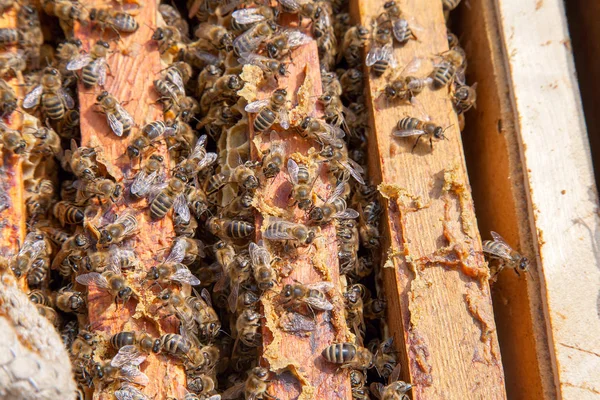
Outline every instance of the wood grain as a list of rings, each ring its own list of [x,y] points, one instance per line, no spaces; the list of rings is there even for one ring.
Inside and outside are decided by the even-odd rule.
[[[481,250],[481,242],[476,222],[457,120],[447,90],[426,90],[417,96],[427,115],[411,105],[388,102],[378,96],[387,78],[376,79],[369,75],[368,86],[368,103],[371,113],[373,131],[369,142],[370,170],[388,200],[385,204],[384,229],[387,242],[383,248],[389,245],[388,260],[384,266],[384,279],[388,307],[387,322],[399,347],[403,378],[414,385],[412,393],[414,399],[506,399],[503,373],[487,278],[488,272]],[[448,49],[445,23],[440,2],[402,1],[399,5],[411,25],[421,27],[416,33],[419,38],[394,51],[400,69],[417,57],[425,59],[421,69],[416,75],[423,76],[432,72],[432,58]],[[433,150],[424,141],[411,153],[414,138],[397,139],[391,136],[397,121],[406,116],[429,119],[446,129],[447,140],[435,142]],[[365,27],[383,10],[384,1],[363,1],[350,3],[353,14]]]
[[[535,277],[540,283],[543,302],[541,310],[537,308],[532,312],[544,314],[557,398],[596,399],[600,393],[600,377],[596,372],[600,367],[600,337],[594,333],[600,329],[600,293],[597,286],[600,281],[600,216],[598,212],[598,197],[573,60],[563,1],[545,0],[529,4],[510,1],[496,3],[498,17],[511,91],[511,95],[527,198],[527,215],[532,235],[524,240],[531,240],[539,267]],[[528,293],[532,293],[533,285],[528,285]]]
[[[4,150],[0,156],[0,203],[6,202],[6,206],[0,206],[0,255],[6,255],[15,254],[19,249],[19,243],[23,243],[26,230],[26,210],[24,202],[24,188],[22,175],[21,158]],[[5,11],[0,17],[0,28],[14,28],[16,24],[16,17],[17,11],[14,7]],[[13,112],[11,116],[3,121],[13,129],[20,129],[21,123],[21,115],[17,112]],[[7,81],[13,88],[19,98],[22,94],[17,77]],[[14,46],[0,49],[1,52],[14,52],[18,49]],[[26,285],[25,279],[21,283]]]
[[[140,26],[135,33],[121,36],[121,42],[111,44],[111,49],[119,49],[107,58],[112,76],[108,76],[104,90],[115,96],[134,119],[138,127],[133,128],[131,136],[137,135],[141,126],[153,120],[163,120],[160,106],[153,104],[157,98],[151,84],[162,68],[157,47],[149,40],[152,35],[151,26],[156,26],[157,14],[157,2],[150,1],[144,3],[136,18]],[[123,307],[116,309],[111,297],[90,287],[89,296],[89,320],[91,327],[108,335],[124,330],[145,331],[155,336],[171,332],[178,332],[178,320],[174,317],[162,318],[154,312],[156,305],[155,299],[157,288],[150,290],[147,285],[142,286],[140,282],[146,271],[139,271],[132,286],[139,299],[130,301]],[[109,128],[105,115],[97,112],[96,97],[102,91],[99,87],[92,90],[79,86],[79,96],[81,119],[82,145],[96,147],[117,180],[129,184],[135,172],[131,170],[132,165],[124,152],[132,137],[117,137]],[[146,200],[135,202],[126,196],[124,202],[111,210],[117,214],[127,210],[135,214],[139,224],[139,233],[130,240],[125,241],[125,245],[134,248],[143,268],[150,269],[160,256],[159,251],[168,248],[174,236],[171,214],[159,221],[151,221]],[[150,377],[150,383],[143,391],[151,398],[182,397],[185,378],[183,368],[170,357],[150,355],[140,368]],[[101,32],[89,25],[76,26],[75,35],[83,41],[86,51],[100,38]],[[83,2],[88,7],[114,6],[109,2],[99,3]],[[165,148],[160,146],[159,150],[168,161]],[[93,223],[108,223],[105,218]],[[106,37],[112,34],[109,28],[105,33]],[[106,392],[100,398],[110,398]],[[134,51],[130,56],[126,51]]]
[[[298,248],[296,252],[288,253],[288,259],[294,269],[289,277],[283,278],[273,291],[263,295],[262,304],[265,315],[262,361],[277,373],[270,386],[269,393],[280,399],[348,399],[352,397],[349,381],[348,372],[324,360],[321,355],[322,350],[332,343],[351,340],[344,318],[344,304],[341,294],[337,253],[336,231],[332,223],[319,230],[314,244]],[[317,329],[305,338],[283,331],[278,324],[278,314],[283,311],[278,303],[278,294],[284,284],[293,284],[294,280],[306,284],[322,281],[331,281],[335,287],[329,294],[334,307],[332,312],[321,313],[316,315]],[[293,50],[292,61],[288,67],[289,75],[279,79],[278,87],[287,89],[292,105],[296,103],[298,90],[307,77],[312,81],[310,96],[318,96],[321,92],[321,83],[318,54],[315,41]],[[256,195],[267,202],[269,206],[285,210],[291,208],[289,196],[292,188],[285,166],[275,178],[263,182]],[[311,147],[318,145],[292,133],[280,133],[281,138],[286,144],[287,155],[297,152],[306,155]],[[321,165],[313,191],[325,199],[333,189],[336,182],[330,182],[327,166]],[[269,133],[260,134],[253,131],[251,118],[250,134],[253,159],[257,157],[256,143],[260,143],[261,152],[270,148]],[[295,207],[295,212],[287,219],[293,222],[308,223],[304,212]],[[257,216],[257,233],[264,229],[263,213]],[[312,105],[310,115],[317,115],[316,100],[308,99]],[[258,98],[270,97],[271,90],[262,90]]]

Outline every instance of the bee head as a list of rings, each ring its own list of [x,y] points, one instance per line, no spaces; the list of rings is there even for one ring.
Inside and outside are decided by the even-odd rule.
[[[314,207],[310,212],[309,215],[310,219],[314,221],[322,221],[324,217],[324,214],[322,208],[318,207]]]
[[[99,242],[102,244],[110,243],[113,239],[112,234],[107,230],[105,229],[101,231],[100,236]]]
[[[96,100],[99,102],[103,102],[101,101],[106,98],[107,96],[108,98],[109,93],[107,91],[103,91],[100,95],[98,95]]]
[[[159,278],[159,272],[157,267],[151,267],[151,268],[147,274],[147,279],[154,280],[158,280]]]
[[[529,266],[529,261],[526,257],[522,257],[520,260],[518,268],[522,271],[524,272],[527,271],[527,270]]]

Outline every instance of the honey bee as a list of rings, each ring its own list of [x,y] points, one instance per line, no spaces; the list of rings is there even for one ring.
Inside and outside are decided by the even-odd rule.
[[[356,100],[364,91],[364,78],[363,73],[359,70],[355,68],[349,68],[342,74],[339,80],[341,85],[344,98],[350,101]]]
[[[458,47],[442,54],[440,62],[434,65],[434,68],[431,74],[431,78],[433,79],[433,87],[437,89],[443,88],[456,78],[462,85],[464,82],[465,58],[464,52]]]
[[[245,107],[245,111],[249,113],[256,113],[258,114],[254,120],[253,125],[255,131],[262,132],[270,128],[276,121],[285,129],[289,129],[289,119],[287,109],[285,105],[287,100],[287,91],[284,89],[277,89],[269,99],[260,100],[250,103]]]
[[[135,387],[128,384],[123,384],[119,389],[114,392],[115,397],[119,400],[150,400],[152,399]]]
[[[93,333],[83,329],[80,329],[69,350],[72,357],[76,359],[91,359],[95,351],[96,347],[98,343],[97,338]]]
[[[346,310],[346,320],[351,327],[358,340],[359,343],[361,343],[366,330],[366,326],[364,320],[364,310],[363,312],[364,305],[363,298],[360,291],[355,287],[358,285],[353,285],[348,288],[344,294],[344,297],[346,305],[345,312]]]
[[[249,245],[249,253],[252,261],[253,273],[259,289],[265,291],[273,288],[277,281],[277,274],[272,265],[274,260],[272,260],[271,255],[267,249],[261,245],[262,243],[257,244],[252,241]]]
[[[163,54],[167,52],[177,52],[179,48],[179,45],[182,40],[182,36],[178,28],[170,26],[166,26],[164,27],[160,27],[155,30],[152,36],[152,40],[157,41],[158,45],[159,52]]]
[[[0,121],[0,145],[5,149],[9,151],[14,154],[19,155],[25,153],[27,149],[27,143],[24,139],[22,135],[19,131],[9,128],[4,122]]]
[[[21,49],[16,52],[7,52],[3,54],[0,54],[0,77],[5,78],[9,78],[15,76],[17,76],[18,72],[23,72],[27,67],[27,61],[24,53]]]
[[[350,380],[353,398],[353,399],[358,400],[370,400],[369,394],[369,390],[365,386],[366,380],[366,376],[362,371],[358,370],[350,370]]]
[[[263,167],[263,175],[267,178],[273,178],[280,173],[286,157],[286,148],[287,150],[286,142],[282,141],[278,134],[274,131],[272,131],[270,137],[270,147],[267,153],[263,158],[261,163]]]
[[[103,32],[109,26],[118,36],[121,33],[134,33],[139,27],[139,25],[131,15],[127,13],[109,9],[109,8],[102,9],[96,8],[92,8],[89,13],[89,18],[91,22],[100,26]]]
[[[89,12],[78,2],[73,2],[65,0],[43,0],[41,3],[44,10],[47,14],[58,18],[62,26],[72,29],[74,21],[87,21],[89,18]]]
[[[48,275],[50,263],[50,259],[47,255],[43,254],[34,260],[31,266],[31,268],[27,273],[27,282],[30,287],[38,287],[42,285],[46,279]]]
[[[291,50],[297,47],[310,43],[313,39],[311,37],[295,29],[284,29],[272,36],[266,43],[266,49],[269,57],[275,59],[280,59],[287,55],[291,55]]]
[[[161,291],[157,297],[162,303],[159,307],[158,310],[165,308],[172,314],[176,315],[180,321],[182,333],[185,333],[188,342],[192,341],[197,345],[198,326],[196,321],[197,317],[197,312],[188,305],[187,298],[178,293],[168,288]]]
[[[406,393],[412,389],[412,385],[403,381],[398,380],[400,372],[400,365],[397,365],[393,370],[388,379],[389,384],[386,386],[381,383],[375,382],[371,383],[370,388],[375,397],[381,400],[409,400],[410,398]]]
[[[198,338],[203,343],[211,342],[219,334],[221,327],[221,323],[215,309],[213,308],[210,294],[206,288],[203,288],[199,294],[194,288],[194,296],[189,296],[185,300],[189,307],[194,311],[196,322],[198,325]]]
[[[303,164],[298,164],[292,159],[288,159],[287,168],[293,188],[291,196],[298,205],[300,209],[305,210],[312,207],[312,187],[314,184],[314,179],[311,179],[311,175],[307,166]]]
[[[276,59],[272,58],[265,57],[254,53],[241,53],[238,62],[242,65],[250,64],[259,67],[263,72],[264,76],[268,79],[273,79],[277,84],[279,77],[287,76],[287,68],[285,64]]]
[[[130,188],[130,193],[137,198],[145,197],[150,191],[153,184],[157,179],[163,167],[164,158],[159,155],[151,155],[146,161],[135,177]]]
[[[156,220],[164,218],[169,211],[173,208],[175,213],[181,217],[184,222],[189,222],[191,217],[187,202],[185,195],[187,182],[187,177],[179,173],[175,173],[166,184],[154,187],[151,191],[150,212],[150,216]]]
[[[207,23],[201,23],[195,31],[195,36],[199,38],[199,42],[210,50],[215,50],[219,51],[221,50],[230,51],[233,47],[233,34],[228,31],[224,26]]]
[[[73,271],[72,267],[79,265],[70,261],[74,257],[80,257],[75,259],[80,261],[82,257],[91,244],[87,237],[82,234],[76,234],[71,237],[65,242],[61,246],[59,251],[54,258],[52,262],[52,269],[59,269],[60,274],[65,277],[69,277]]]
[[[212,217],[207,220],[207,226],[210,232],[215,235],[227,238],[238,239],[246,238],[254,233],[254,225],[246,221],[226,218]]]
[[[335,343],[325,348],[322,352],[322,356],[331,363],[340,364],[341,368],[350,368],[362,370],[368,369],[372,367],[373,359],[373,354],[366,348],[347,342],[342,343]]]
[[[0,79],[0,118],[4,118],[11,115],[15,111],[17,107],[17,98],[15,93],[11,86],[2,79]]]
[[[176,27],[180,32],[183,37],[187,36],[189,33],[189,26],[187,20],[183,18],[179,11],[175,7],[168,4],[159,4],[159,12],[162,16],[165,21],[166,25]]]
[[[351,68],[357,67],[360,63],[362,58],[361,50],[365,45],[370,32],[366,27],[360,25],[356,25],[344,31],[343,39],[341,45],[341,50],[338,55],[338,61],[342,55]]]
[[[492,231],[491,234],[493,240],[487,240],[483,242],[483,252],[491,259],[499,260],[500,264],[494,275],[498,274],[502,269],[507,268],[513,269],[519,276],[519,271],[524,272],[528,272],[530,261],[512,248],[498,233]]]
[[[384,299],[374,298],[366,301],[364,305],[364,310],[363,310],[365,318],[371,320],[382,319],[385,315],[386,307],[387,303]]]
[[[234,350],[237,346],[238,341],[249,347],[256,347],[260,345],[260,341],[262,336],[260,332],[261,319],[261,315],[251,308],[245,308],[239,315],[236,321],[236,325],[235,326],[237,335],[236,338],[236,342],[234,345]]]
[[[309,213],[310,220],[317,223],[326,223],[334,219],[354,219],[359,217],[359,213],[357,211],[347,207],[346,202],[343,197],[346,187],[346,182],[340,182],[330,197],[325,202],[322,206],[312,208]]]
[[[28,93],[23,100],[23,107],[28,109],[36,107],[41,103],[43,113],[49,118],[53,120],[59,120],[63,118],[67,109],[72,109],[74,106],[74,102],[70,95],[63,90],[62,85],[62,80],[60,72],[54,68],[48,67],[43,70],[41,79],[41,83]]]
[[[52,226],[45,226],[41,225],[43,226],[38,226],[39,230],[44,233],[44,235],[57,245],[62,246],[62,244],[71,238],[71,235],[63,230]]]
[[[203,255],[203,246],[200,241],[185,237],[175,238],[173,246],[169,255],[162,263],[157,266],[151,268],[146,275],[146,280],[150,280],[155,281],[159,284],[166,284],[175,281],[183,283],[187,283],[193,286],[200,284],[200,280],[192,274],[185,264],[181,264],[186,260],[188,265],[195,260],[197,254],[201,253]]]
[[[315,232],[304,225],[299,223],[295,223],[274,217],[270,217],[267,222],[267,226],[264,232],[264,237],[269,240],[276,241],[288,240],[296,242],[302,245],[307,245],[313,242],[315,236]]]
[[[95,286],[99,289],[109,293],[114,299],[116,305],[118,305],[118,301],[121,301],[123,305],[128,302],[130,298],[136,296],[130,286],[128,286],[126,278],[122,275],[120,269],[114,264],[110,264],[103,273],[92,272],[77,276],[76,281],[80,284],[86,286]]]
[[[78,225],[83,223],[84,219],[84,210],[72,203],[65,201],[59,201],[54,205],[52,210],[54,215],[59,221],[63,227],[67,224],[72,225]]]
[[[113,133],[120,137],[124,135],[128,135],[135,123],[131,116],[122,106],[117,99],[106,91],[103,91],[97,98],[97,104],[101,107],[107,118],[107,121]]]
[[[12,46],[17,44],[19,40],[19,33],[17,29],[11,28],[0,28],[0,47],[5,47]]]
[[[80,121],[80,116],[79,111],[75,110],[67,110],[63,119],[59,121],[58,128],[58,133],[62,138],[71,139],[77,135],[77,131],[79,127]]]
[[[340,147],[344,145],[343,138],[346,134],[340,128],[330,125],[326,122],[320,119],[311,117],[305,117],[297,128],[302,135],[305,136],[312,135],[320,144],[329,144],[336,147]]]
[[[107,42],[98,40],[92,48],[91,52],[80,55],[72,59],[67,63],[66,68],[67,70],[74,71],[82,69],[82,80],[86,88],[94,87],[97,84],[103,87],[106,81],[107,69],[108,66],[106,58],[110,46]]]
[[[31,302],[37,305],[50,306],[51,308],[53,304],[52,301],[48,295],[44,290],[39,289],[35,289],[33,290],[32,290],[28,293],[28,297]]]
[[[152,121],[144,126],[140,135],[131,141],[130,145],[127,148],[127,154],[130,159],[132,159],[140,157],[146,148],[153,145],[152,144],[163,136],[171,136],[175,134],[177,130],[177,123],[170,127],[162,121]]]
[[[329,311],[333,310],[333,305],[327,298],[326,293],[333,289],[333,284],[330,282],[324,281],[305,285],[300,283],[290,284],[286,284],[282,289],[280,294],[283,305],[298,306],[301,304],[305,304],[312,310],[325,311]]]
[[[378,77],[382,76],[387,71],[388,67],[396,68],[397,63],[393,53],[394,51],[392,43],[392,36],[389,28],[382,27],[378,27],[374,30],[375,34],[373,43],[368,53],[365,61],[365,65],[370,68],[374,75]]]
[[[109,340],[110,345],[115,349],[118,350],[125,347],[130,346],[138,347],[142,351],[148,353],[152,352],[157,354],[160,350],[160,340],[151,336],[145,332],[127,331],[121,331],[111,336]],[[131,352],[131,348],[127,347],[127,352]]]
[[[456,111],[459,114],[461,114],[476,106],[477,92],[476,94],[477,82],[471,86],[457,84],[454,88],[452,95],[452,101]]]
[[[341,172],[342,176],[342,180],[347,180],[346,175],[348,174],[353,178],[361,185],[366,185],[362,175],[365,171],[361,166],[349,157],[346,145],[336,147],[329,145],[323,147],[319,155],[330,162],[329,168],[333,173]]]
[[[223,400],[239,398],[242,393],[243,393],[246,399],[259,399],[270,398],[274,397],[267,392],[268,384],[269,370],[263,367],[255,367],[249,372],[248,377],[245,382],[233,386],[225,391],[221,396]]]
[[[433,139],[441,140],[446,138],[444,134],[445,129],[429,121],[423,121],[413,117],[405,117],[397,122],[396,130],[393,132],[393,136],[398,137],[403,137],[418,136],[411,150],[413,152],[420,140],[423,136],[429,136],[430,146],[433,150]]]
[[[90,198],[95,197],[102,203],[110,201],[116,203],[121,198],[124,186],[109,179],[96,179],[94,180],[78,180],[74,182],[74,186],[78,189],[76,200],[78,204],[86,203]]]
[[[389,338],[380,343],[379,340],[374,340],[369,344],[370,350],[374,353],[373,360],[373,364],[381,378],[388,379],[394,372],[398,365],[397,357],[394,353],[392,345],[393,345],[393,338]]]
[[[71,287],[67,286],[60,289],[57,293],[55,302],[57,308],[64,312],[69,313],[83,314],[87,311],[86,306],[86,301],[82,292],[74,291]]]
[[[234,256],[232,260],[224,269],[227,274],[215,286],[213,290],[219,292],[228,278],[230,288],[230,292],[227,301],[229,309],[233,314],[238,306],[238,301],[241,287],[250,277],[252,273],[252,263],[248,253],[244,251]]]
[[[136,367],[145,360],[145,355],[142,359],[141,355],[138,359],[131,360],[131,362],[120,366],[113,366],[112,361],[108,361],[100,363],[94,363],[92,370],[92,374],[94,378],[107,384],[117,381],[127,381],[142,386],[146,386],[149,382],[149,378]]]
[[[240,96],[236,93],[245,85],[237,74],[227,74],[218,78],[214,83],[212,87],[205,91],[201,98],[201,106],[202,110],[208,110],[213,103],[221,101],[229,101],[234,104]]]
[[[96,149],[87,147],[78,147],[74,139],[71,139],[71,148],[66,150],[65,151],[64,159],[67,165],[66,169],[70,169],[77,178],[91,180],[95,179],[98,168],[95,156],[96,156]]]
[[[106,225],[100,229],[97,232],[93,230],[93,234],[98,236],[98,244],[102,246],[107,246],[113,244],[118,244],[128,237],[136,233],[138,229],[138,220],[133,214],[125,213],[116,218],[114,222]]]
[[[274,20],[278,14],[277,10],[265,5],[257,7],[240,9],[233,11],[231,15],[231,28],[235,31],[242,32],[246,31],[256,24],[263,21],[270,20]]]
[[[387,24],[391,25],[394,38],[396,39],[399,44],[404,44],[410,40],[416,40],[417,38],[409,26],[408,21],[402,17],[402,13],[399,6],[397,5],[395,1],[389,1],[384,4],[384,11],[378,18],[380,24]]]
[[[260,43],[270,38],[277,29],[276,24],[272,21],[265,21],[258,23],[234,39],[233,44],[233,49],[236,55],[240,56],[241,54],[254,52]]]
[[[207,152],[205,147],[207,139],[207,135],[202,135],[197,141],[192,152],[188,158],[178,165],[177,169],[183,173],[189,178],[190,178],[197,174],[205,168],[212,164],[217,158],[217,154],[212,152]]]

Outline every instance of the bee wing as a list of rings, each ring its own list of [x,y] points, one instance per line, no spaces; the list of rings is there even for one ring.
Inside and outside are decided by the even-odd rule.
[[[107,72],[107,65],[106,61],[103,57],[102,59],[98,60],[98,84],[103,87],[106,82]]]
[[[341,212],[335,213],[333,217],[335,218],[342,219],[355,219],[359,217],[359,213],[355,210],[350,208],[347,208],[347,209]]]
[[[239,398],[244,392],[245,386],[245,382],[241,382],[229,388],[224,392],[221,395],[221,399],[226,400],[230,400]]]
[[[304,302],[314,308],[319,310],[328,311],[333,310],[333,304],[326,299],[319,298],[315,297],[307,297],[303,299]]]
[[[240,58],[238,58],[238,62],[242,65],[249,64],[257,66],[264,70],[266,68],[265,65],[265,61],[269,59],[268,58],[251,52],[243,52],[240,54]]]
[[[131,249],[121,248],[116,245],[111,245],[109,249],[110,254],[109,261],[107,268],[109,268],[117,273],[121,273],[120,266],[123,259],[137,260],[137,257],[135,251]]]
[[[125,119],[129,121],[132,124],[134,124],[134,120],[133,119],[126,109],[121,106],[123,105],[117,104],[116,107],[117,112]]]
[[[296,47],[310,43],[313,39],[309,36],[299,31],[300,30],[291,29],[283,32],[286,35],[289,47]]]
[[[124,225],[124,227],[123,236],[127,236],[132,234],[137,228],[138,227],[137,218],[129,218],[130,214],[131,213],[125,213],[121,215],[120,215],[115,222]]]
[[[148,202],[152,202],[160,192],[168,186],[168,182],[164,182],[157,185],[153,185],[149,190],[148,195]]]
[[[491,231],[490,233],[494,241],[499,242],[510,248],[512,246],[509,246],[505,240],[501,235],[494,231]]]
[[[74,108],[75,104],[74,100],[73,99],[67,92],[60,88],[59,93],[66,107],[70,109]]]
[[[287,169],[290,176],[290,178],[293,184],[296,185],[298,184],[298,173],[299,169],[298,165],[294,160],[290,158],[287,163]]]
[[[279,121],[280,126],[285,129],[289,129],[290,125],[288,113],[286,108],[282,107],[279,111],[278,115]]]
[[[268,99],[264,99],[262,100],[258,100],[250,103],[245,107],[245,111],[249,113],[258,113],[264,108],[269,105],[270,100]]]
[[[183,81],[183,79],[180,74],[177,70],[172,70],[170,74],[167,75],[169,81],[175,85],[181,93],[185,93],[185,85]]]
[[[266,19],[262,14],[258,13],[259,9],[255,8],[249,8],[245,9],[235,10],[231,15],[236,22],[240,24],[247,24],[254,23],[262,21]]]
[[[381,48],[381,52],[382,60],[386,60],[390,65],[393,69],[394,68],[398,65],[394,56],[393,47],[391,44],[386,44]]]
[[[181,238],[176,238],[170,252],[169,256],[165,259],[164,263],[180,263],[185,257],[185,241]]]
[[[200,293],[200,297],[204,300],[209,307],[212,307],[212,300],[210,294],[210,292],[205,288],[203,288]]]
[[[245,50],[253,51],[260,43],[262,39],[261,35],[257,35],[256,25],[249,29],[233,40],[233,46],[238,54],[240,54],[240,43],[247,42],[244,46]]]
[[[402,34],[405,32],[409,25],[407,20],[401,18],[396,20],[395,20],[392,25],[392,29],[394,37],[395,37],[397,41],[402,43],[402,42],[406,41],[406,37]]]
[[[43,91],[43,85],[39,85],[36,87],[26,95],[23,101],[23,108],[32,108],[38,105]]]
[[[365,182],[361,175],[362,172],[364,172],[363,168],[358,164],[349,158],[348,160],[343,160],[338,162],[350,173],[350,174],[354,179],[362,185],[365,185]]]
[[[312,289],[317,290],[324,292],[327,292],[333,289],[334,287],[333,283],[326,281],[322,281],[313,283],[305,285],[308,289]]]
[[[112,359],[110,363],[112,367],[122,367],[126,365],[139,365],[148,357],[142,353],[133,345],[127,345],[120,348],[118,352]]]
[[[24,254],[25,252],[29,252],[32,254],[31,258],[33,259],[38,257],[41,252],[45,249],[45,241],[38,238],[38,234],[31,232],[27,234],[23,245],[18,254]]]
[[[140,197],[144,196],[148,193],[150,189],[152,184],[158,175],[158,171],[154,171],[149,174],[147,174],[144,170],[140,170],[136,176],[131,186],[130,191],[131,193]]]
[[[289,233],[287,229],[295,227],[295,224],[290,222],[281,220],[280,222],[283,229],[279,230],[269,229],[265,230],[264,235],[265,238],[271,240],[292,240],[296,238]]]
[[[207,139],[207,135],[203,135],[198,138],[198,139],[194,146],[194,148],[189,158],[196,158],[200,156],[205,150],[205,146]]]
[[[148,376],[135,367],[130,365],[124,365],[120,371],[120,375],[123,379],[141,386],[147,386],[149,382]]]
[[[99,273],[95,272],[91,272],[86,274],[80,275],[76,277],[76,281],[80,284],[86,286],[95,285],[100,288],[104,289],[108,289],[109,285],[107,280],[104,276]]]
[[[372,382],[369,388],[370,388],[371,393],[378,399],[382,399],[383,393],[385,389],[385,387],[382,383],[376,382]]]
[[[483,241],[483,252],[494,256],[507,259],[511,258],[512,248],[503,242],[491,241]]]
[[[200,161],[197,166],[198,170],[201,170],[215,162],[218,157],[217,153],[210,152],[205,154],[207,155],[201,160]]]
[[[89,63],[93,61],[93,59],[90,54],[83,54],[71,60],[67,63],[66,68],[67,70],[72,71],[78,70],[89,64]]]
[[[184,194],[179,194],[175,199],[173,206],[174,211],[178,214],[185,223],[189,222],[191,217],[189,208]]]
[[[108,123],[111,129],[118,137],[122,136],[124,131],[123,128],[123,124],[117,119],[115,115],[111,114],[106,114]]]
[[[193,286],[199,285],[201,282],[197,277],[193,275],[191,271],[185,266],[181,264],[176,272],[170,276],[170,279],[176,281],[189,284]]]
[[[327,203],[330,203],[334,201],[338,198],[344,193],[345,189],[345,181],[341,181],[336,187],[334,191],[328,199],[327,198]]]
[[[233,313],[236,311],[237,307],[238,298],[239,296],[240,282],[236,280],[237,281],[230,281],[231,286],[231,290],[229,295],[228,298],[228,302],[229,310]]]
[[[366,58],[365,62],[366,66],[370,67],[383,58],[382,51],[382,47],[377,46],[373,46],[369,51]]]
[[[426,133],[422,130],[414,129],[410,129],[406,130],[396,130],[391,134],[396,137],[409,137],[424,134]]]
[[[316,330],[316,324],[314,320],[303,315],[298,313],[292,312],[286,312],[279,318],[279,324],[284,331],[291,332],[308,332]]]
[[[149,400],[151,399],[142,392],[136,388],[128,385],[124,385],[118,390],[114,392],[115,397],[119,400]]]
[[[413,74],[418,71],[422,64],[423,58],[417,57],[416,57],[408,63],[402,70],[401,74],[399,75],[404,75]]]
[[[249,243],[249,253],[251,257],[252,263],[255,268],[262,265],[267,265],[267,266],[271,264],[271,256],[269,252],[264,247],[260,246],[253,242]]]

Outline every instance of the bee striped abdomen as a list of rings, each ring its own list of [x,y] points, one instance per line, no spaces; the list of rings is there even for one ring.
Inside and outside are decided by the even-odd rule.
[[[265,108],[257,115],[253,125],[255,131],[259,131],[261,132],[266,130],[273,125],[274,121],[275,123],[276,116],[274,112],[268,108]]]
[[[356,348],[354,345],[347,343],[336,343],[329,346],[323,350],[322,355],[324,358],[333,363],[341,364],[353,360],[356,355]]]
[[[449,63],[445,63],[437,67],[436,67],[433,73],[433,81],[434,87],[438,89],[443,87],[447,85],[454,76],[456,71],[455,67]]]
[[[227,224],[226,229],[226,235],[233,238],[242,238],[246,237],[250,235],[254,232],[254,226],[248,222],[242,221],[234,221]]]
[[[173,206],[173,199],[163,192],[161,192],[153,201],[150,207],[150,214],[153,219],[161,219],[165,217],[165,216]]]
[[[61,98],[57,95],[53,93],[46,93],[42,95],[41,102],[45,113],[49,118],[54,120],[58,120],[63,118],[65,114],[65,107]]]

